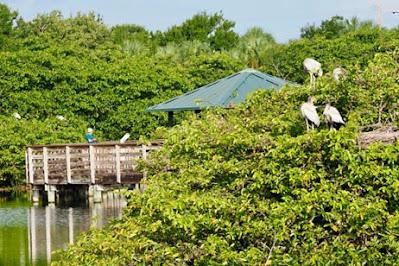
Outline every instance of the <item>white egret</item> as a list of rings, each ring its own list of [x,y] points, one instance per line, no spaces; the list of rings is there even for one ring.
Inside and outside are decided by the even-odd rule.
[[[313,89],[317,88],[316,87],[316,77],[320,77],[323,75],[323,71],[319,62],[311,58],[306,58],[303,63],[303,67],[305,71],[309,73],[310,77],[310,84]]]
[[[125,143],[128,139],[130,136],[130,135],[131,134],[127,133],[120,139],[120,143]]]
[[[22,118],[20,114],[18,112],[14,112],[13,115],[14,118],[18,119],[18,120]]]
[[[326,123],[330,130],[332,130],[341,126],[345,124],[341,115],[337,109],[328,103],[325,107],[323,114],[325,118]]]
[[[309,131],[309,127],[311,127],[311,129],[314,129],[314,126],[318,127],[320,125],[320,121],[316,108],[317,107],[313,104],[314,98],[315,97],[309,96],[307,102],[303,103],[300,108],[301,113],[304,118],[306,123],[307,131]]]
[[[340,67],[338,67],[333,70],[333,76],[336,82],[340,81],[346,74],[346,70]]]
[[[56,115],[56,118],[61,121],[65,120],[65,117],[61,115]]]

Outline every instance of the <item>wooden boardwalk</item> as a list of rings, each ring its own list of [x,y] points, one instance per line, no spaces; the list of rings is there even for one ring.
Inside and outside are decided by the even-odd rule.
[[[136,170],[138,159],[146,159],[149,152],[160,148],[163,142],[159,140],[146,145],[135,142],[117,143],[119,142],[109,142],[94,144],[66,144],[36,145],[28,146],[26,153],[26,183],[34,185],[56,185],[78,184],[96,185],[133,184],[139,183],[144,174]]]

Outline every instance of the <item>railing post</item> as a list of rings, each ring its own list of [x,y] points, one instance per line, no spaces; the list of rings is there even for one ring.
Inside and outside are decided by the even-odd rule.
[[[45,184],[48,184],[48,179],[49,175],[48,168],[48,152],[47,147],[43,147],[43,166],[44,176],[44,180]]]
[[[32,148],[28,148],[28,163],[29,179],[31,184],[35,183],[34,182],[34,173],[33,160],[32,155],[33,157]]]
[[[143,144],[142,147],[142,156],[143,160],[147,160],[147,146]]]
[[[143,144],[142,147],[142,158],[143,160],[147,160],[147,146]],[[144,170],[143,174],[143,178],[146,178],[147,174]]]
[[[115,145],[115,152],[116,168],[116,175],[117,183],[120,184],[121,182],[121,175],[120,158],[120,147],[119,145]]]
[[[90,165],[91,183],[94,184],[95,184],[95,175],[96,165],[95,150],[93,145],[89,145],[89,149]]]
[[[72,183],[71,176],[71,162],[70,151],[70,147],[68,146],[65,147],[66,157],[66,171],[67,179],[67,183],[70,184]]]

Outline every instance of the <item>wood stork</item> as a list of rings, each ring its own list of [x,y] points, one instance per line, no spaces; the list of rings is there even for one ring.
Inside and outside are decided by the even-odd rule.
[[[306,123],[307,131],[309,131],[309,128],[314,129],[314,126],[318,127],[320,125],[320,121],[316,108],[317,107],[313,104],[314,98],[315,97],[309,96],[307,102],[303,103],[300,108],[301,113],[304,118]]]
[[[303,61],[303,65],[304,71],[308,72],[310,76],[310,82],[311,88],[315,89],[316,87],[316,77],[320,77],[323,75],[323,71],[319,62],[311,58],[307,58]]]
[[[14,112],[13,115],[14,118],[19,120],[20,119],[22,118],[20,114],[18,112]]]
[[[339,127],[345,124],[340,113],[339,112],[336,108],[332,106],[328,103],[329,104],[326,104],[323,114],[325,118],[326,123],[330,130],[337,129],[335,128],[339,129]]]
[[[56,115],[56,118],[61,121],[62,121],[66,120],[64,116],[60,115]]]
[[[347,72],[346,71],[346,70],[340,67],[338,67],[333,70],[333,76],[335,81],[338,82],[345,76]]]

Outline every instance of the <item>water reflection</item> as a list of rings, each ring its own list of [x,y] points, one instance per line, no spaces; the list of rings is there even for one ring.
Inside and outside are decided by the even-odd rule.
[[[63,249],[75,241],[78,234],[89,229],[90,227],[101,228],[105,225],[110,218],[117,218],[122,216],[122,209],[126,203],[120,195],[111,193],[106,193],[103,198],[103,202],[94,204],[90,203],[75,207],[48,205],[50,206],[16,206],[9,204],[0,203],[0,265],[46,265],[52,260],[52,252],[59,249]]]

